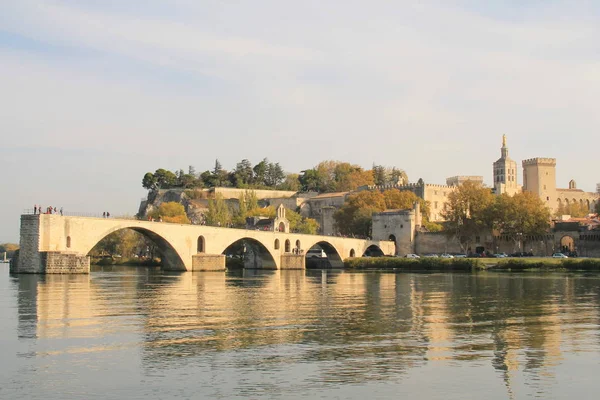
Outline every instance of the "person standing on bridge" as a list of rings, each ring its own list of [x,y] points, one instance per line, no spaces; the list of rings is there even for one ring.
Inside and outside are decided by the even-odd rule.
[[[37,205],[34,205],[34,215],[38,214],[37,213]]]
[[[63,216],[63,209],[61,206],[60,211],[60,215]]]

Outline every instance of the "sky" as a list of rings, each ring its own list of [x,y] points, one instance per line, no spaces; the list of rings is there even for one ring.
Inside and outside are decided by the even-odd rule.
[[[144,173],[160,168],[210,170],[217,158],[227,170],[246,157],[254,164],[265,158],[280,163],[287,172],[299,172],[327,159],[345,161],[370,169],[373,163],[405,169],[411,181],[443,184],[449,175],[483,175],[486,183],[492,185],[492,163],[500,157],[502,135],[507,134],[510,156],[517,161],[535,157],[557,158],[557,187],[567,187],[569,179],[576,179],[579,188],[592,192],[600,179],[597,154],[600,123],[600,2],[592,0],[567,1],[537,0],[523,1],[433,0],[415,1],[157,0],[0,0],[0,242],[18,242],[19,214],[36,204],[53,205],[72,212],[134,214],[146,192],[140,185]]]

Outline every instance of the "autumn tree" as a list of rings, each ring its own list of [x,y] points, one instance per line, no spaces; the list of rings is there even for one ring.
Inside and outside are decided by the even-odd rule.
[[[187,216],[184,206],[178,202],[165,202],[160,204],[159,208],[149,213],[149,216],[154,219],[162,219],[163,222],[167,222],[185,224],[189,224],[190,222]]]
[[[377,191],[362,191],[356,194],[348,196],[347,200],[341,208],[334,213],[333,217],[339,232],[345,235],[355,235],[365,237],[371,237],[372,213],[386,210],[385,198],[381,192]]]
[[[489,222],[487,218],[486,220],[488,207],[493,203],[493,196],[489,188],[483,187],[480,182],[468,181],[458,187],[448,195],[447,201],[441,214],[446,221],[448,235],[455,237],[459,242],[461,247],[464,251],[468,250],[472,237],[481,233],[485,228],[489,227]]]
[[[10,243],[4,243],[0,244],[0,254],[6,252],[8,258],[12,258],[14,254],[15,251],[19,249],[19,245],[18,244]]]
[[[331,161],[323,161],[313,168],[305,171],[299,178],[302,190],[307,191],[327,192],[348,191],[354,190],[361,186],[374,184],[372,174],[368,171],[364,171],[362,167],[345,162]]]

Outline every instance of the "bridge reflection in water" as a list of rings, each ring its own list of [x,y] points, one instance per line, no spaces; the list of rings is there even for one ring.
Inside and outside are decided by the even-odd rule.
[[[169,273],[154,269],[139,269],[123,267],[99,267],[90,275],[26,275],[13,280],[12,292],[17,294],[19,338],[37,338],[28,357],[32,359],[49,358],[59,364],[66,362],[123,363],[143,376],[173,378],[182,368],[194,375],[198,385],[225,385],[224,392],[278,394],[277,382],[303,365],[306,373],[285,384],[308,392],[334,384],[344,385],[392,383],[405,376],[413,378],[423,371],[441,371],[452,376],[455,385],[468,384],[476,375],[489,385],[495,379],[511,396],[527,390],[549,394],[559,377],[563,364],[573,357],[589,354],[598,359],[598,342],[600,279],[557,275],[541,277],[536,276],[439,274],[433,275],[315,271],[270,271],[242,270],[231,272]],[[226,374],[254,379],[257,370],[268,374],[260,378],[263,385],[248,387]],[[498,373],[492,376],[485,374],[481,368],[491,366]],[[462,368],[463,375],[451,373],[458,367]],[[36,380],[35,372],[28,379]]]

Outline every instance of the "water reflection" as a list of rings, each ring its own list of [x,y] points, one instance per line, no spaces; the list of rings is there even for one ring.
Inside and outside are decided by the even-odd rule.
[[[287,388],[309,390],[333,388],[342,385],[395,384],[407,377],[415,377],[420,369],[452,376],[464,368],[476,368],[479,375],[492,366],[495,380],[506,389],[503,395],[511,398],[519,391],[541,395],[555,389],[562,366],[571,365],[578,354],[598,356],[598,343],[600,279],[596,276],[546,275],[353,273],[329,271],[236,271],[224,273],[166,273],[159,270],[103,266],[89,275],[20,276],[12,279],[18,314],[17,338],[37,339],[34,357],[98,352],[109,359],[121,350],[139,359],[139,374],[167,378],[170,371],[190,370],[203,376],[203,382],[224,396],[228,391],[217,386],[224,381],[223,372],[246,377],[244,382],[232,378],[227,383],[232,391],[250,396],[277,395],[285,397]],[[256,374],[268,374],[272,379],[261,376],[259,385]],[[587,369],[577,373],[590,374]]]

